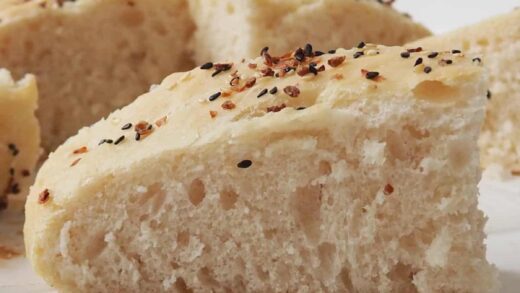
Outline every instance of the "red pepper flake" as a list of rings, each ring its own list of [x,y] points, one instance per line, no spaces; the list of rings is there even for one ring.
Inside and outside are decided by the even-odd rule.
[[[291,97],[298,97],[300,93],[300,90],[295,86],[288,86],[284,88],[284,93],[285,93]]]
[[[82,158],[78,158],[72,162],[70,166],[71,167],[72,167],[78,164],[81,159]]]
[[[250,88],[254,86],[256,82],[256,78],[255,77],[251,77],[246,80],[244,88]]]
[[[267,108],[267,112],[278,112],[287,107],[286,106],[283,102],[281,105],[273,106]]]
[[[332,78],[338,80],[342,80],[344,78],[343,74],[339,73],[338,73],[334,75],[333,74]]]
[[[38,203],[41,204],[45,204],[50,198],[50,193],[48,189],[45,189],[39,194],[38,199]]]
[[[389,195],[393,193],[394,191],[394,187],[390,184],[386,184],[384,188],[384,190],[383,190],[385,195]]]
[[[231,110],[235,108],[236,106],[233,102],[228,100],[229,101],[224,102],[221,106],[223,109],[227,110]]]
[[[136,140],[140,140],[140,139],[145,137],[149,135],[153,130],[153,125],[152,125],[145,121],[141,121],[137,123],[134,128],[135,132],[136,132]],[[138,136],[139,139],[137,139]]]
[[[338,57],[334,57],[328,60],[328,64],[332,67],[336,67],[340,65],[345,61],[346,57],[344,56],[336,56]]]
[[[88,152],[88,148],[85,146],[83,146],[73,151],[73,154],[82,154]]]
[[[240,81],[240,77],[236,76],[232,78],[230,82],[229,81],[230,86],[234,87],[239,85]]]
[[[216,111],[209,111],[210,116],[211,118],[215,118],[217,116],[218,112]]]
[[[303,67],[297,71],[297,74],[300,76],[304,76],[310,72],[309,67]]]
[[[263,77],[270,76],[274,76],[274,70],[269,67],[267,67],[261,70],[261,72]]]
[[[158,127],[160,127],[166,124],[167,120],[167,116],[164,116],[160,118],[156,121],[155,120],[155,125]]]
[[[257,64],[251,63],[247,65],[249,66],[248,67],[251,69],[256,69],[257,68]]]
[[[223,90],[221,96],[224,97],[230,97],[232,94],[232,92],[227,90]]]
[[[413,53],[420,52],[422,51],[422,47],[419,47],[415,48],[407,49],[408,52]]]

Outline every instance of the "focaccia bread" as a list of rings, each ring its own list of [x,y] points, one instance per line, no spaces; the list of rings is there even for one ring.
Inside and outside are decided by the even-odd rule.
[[[201,64],[208,61],[226,60],[231,56],[238,58],[257,56],[262,47],[269,46],[272,54],[281,54],[300,46],[304,43],[310,42],[316,45],[316,50],[325,50],[343,47],[352,47],[362,41],[390,45],[401,45],[430,34],[427,29],[411,20],[408,15],[401,14],[390,6],[392,1],[360,0],[248,0],[229,1],[215,0],[189,0],[190,8],[194,21],[198,27],[192,43],[196,61]]]
[[[37,108],[38,94],[36,83],[34,76],[28,75],[18,81],[13,80],[8,70],[4,69],[0,69],[0,212],[12,204],[14,208],[22,208],[29,190],[33,177],[33,169],[40,154],[40,135],[38,122],[34,113]]]
[[[147,91],[152,83],[156,83],[173,71],[191,67],[185,44],[193,29],[185,0],[78,0],[74,1],[58,0],[0,0],[0,67],[7,67],[17,79],[29,72],[37,75],[40,92],[40,105],[37,115],[41,122],[43,145],[47,151],[51,151],[80,128],[95,122],[115,109],[129,103],[137,96]]]
[[[474,62],[482,62],[490,73],[490,87],[488,97],[487,113],[479,143],[481,150],[481,161],[483,167],[498,167],[513,175],[520,175],[520,114],[519,110],[520,104],[520,8],[512,12],[491,18],[480,23],[463,28],[447,34],[428,38],[415,42],[412,46],[421,45],[439,50],[463,50],[478,56]]]
[[[428,52],[367,44],[351,50],[338,49],[333,55],[301,49],[277,58],[264,49],[260,58],[240,63],[208,63],[189,72],[174,74],[136,101],[67,140],[41,168],[26,204],[25,240],[28,257],[37,273],[60,291],[75,292],[490,292],[497,289],[496,269],[485,260],[484,217],[477,207],[477,184],[480,178],[477,140],[483,119],[488,85],[482,67],[459,54],[442,53],[431,59]]]

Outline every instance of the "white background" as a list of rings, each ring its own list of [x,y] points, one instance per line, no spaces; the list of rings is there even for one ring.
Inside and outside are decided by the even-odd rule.
[[[478,22],[488,17],[510,11],[516,7],[520,7],[520,0],[397,0],[393,6],[401,11],[409,13],[413,19],[419,21],[435,33],[439,33],[446,32],[461,26]]]

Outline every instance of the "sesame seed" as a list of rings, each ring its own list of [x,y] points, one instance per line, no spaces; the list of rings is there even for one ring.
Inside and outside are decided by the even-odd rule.
[[[429,54],[428,57],[428,58],[432,59],[437,57],[439,53],[437,52],[433,52]]]
[[[298,110],[298,111],[306,109],[306,107],[297,107],[296,110]]]
[[[364,42],[360,42],[357,46],[357,48],[361,49],[365,47],[366,44]]]
[[[403,58],[409,58],[410,57],[410,53],[408,52],[403,52],[399,55]]]
[[[124,134],[123,136],[121,136],[113,143],[116,145],[120,144],[125,138]]]
[[[314,54],[316,57],[324,55],[325,53],[321,51],[315,51]]]
[[[10,143],[9,142],[8,147],[11,152],[12,156],[17,156],[19,153],[19,151],[16,145],[12,143]]]
[[[304,52],[305,56],[310,57],[314,56],[313,52],[313,48],[311,44],[306,44],[304,50]]]
[[[267,94],[268,90],[269,89],[263,89],[257,96],[257,98],[259,98],[266,94]]]
[[[106,138],[105,143],[109,144],[113,144],[113,140],[111,139],[107,139]]]
[[[128,123],[124,125],[121,129],[122,130],[127,130],[131,128],[132,127],[132,123]]]
[[[270,47],[265,46],[267,47],[262,48],[261,53],[260,51],[260,56],[262,56],[268,52],[269,48]]]
[[[138,141],[140,140],[141,136],[142,135],[138,132],[136,132],[135,135],[135,140]]]
[[[301,62],[302,61],[305,59],[305,55],[303,49],[301,48],[299,48],[295,51],[294,56],[294,57],[296,60]]]
[[[208,62],[206,63],[201,66],[200,65],[200,69],[204,70],[208,70],[212,68],[213,67],[213,63],[212,62]]]
[[[456,49],[455,49],[451,51],[453,55],[454,54],[458,54],[462,52],[461,51]]]
[[[272,88],[269,92],[269,93],[273,95],[277,93],[278,90],[276,86]]]
[[[309,72],[314,73],[312,74],[317,75],[318,73],[318,71],[315,66],[317,65],[315,63],[311,63],[310,65],[309,63]]]
[[[423,63],[423,59],[421,57],[417,59],[414,65],[414,67],[419,65]]]
[[[12,183],[11,187],[10,185],[11,193],[14,194],[19,194],[20,192],[21,191],[18,183]]]
[[[477,58],[474,58],[473,57],[472,62],[477,63],[481,63],[482,62],[481,58],[475,57]]]
[[[353,58],[356,59],[364,55],[364,52],[359,51],[355,53],[354,52]]]
[[[487,92],[486,96],[488,100],[490,100],[492,96],[492,94],[490,90],[487,90]]]
[[[372,71],[368,71],[365,76],[366,78],[367,79],[372,80],[378,77],[379,76],[379,72]]]
[[[9,168],[9,172],[10,176],[14,176],[15,172],[15,169],[13,168]]]
[[[432,68],[430,66],[426,66],[424,69],[424,72],[428,74],[432,71]]]
[[[213,101],[217,99],[221,96],[221,92],[217,92],[217,93],[211,95],[208,99],[209,101]]]
[[[222,72],[222,70],[216,70],[212,75],[212,77],[214,77]]]
[[[330,54],[335,54],[336,52],[336,50],[334,49],[330,50],[327,52]]]
[[[31,175],[29,174],[31,174],[29,170],[25,169],[21,171],[21,175],[24,177],[27,177]]]
[[[240,168],[245,169],[243,168],[248,168],[252,165],[252,161],[250,160],[243,160],[237,164],[237,167]]]

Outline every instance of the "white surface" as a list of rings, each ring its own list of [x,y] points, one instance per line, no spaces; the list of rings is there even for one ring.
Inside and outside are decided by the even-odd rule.
[[[505,182],[496,182],[485,180],[480,185],[480,207],[489,218],[486,230],[489,234],[487,241],[488,249],[488,259],[499,268],[502,285],[502,293],[520,293],[520,180]],[[0,259],[0,292],[13,293],[30,293],[53,292],[31,269],[26,258],[16,258],[8,261]]]
[[[443,33],[465,25],[475,23],[488,17],[510,11],[516,7],[520,7],[520,0],[397,0],[394,5],[400,11],[409,13],[413,19],[419,21],[435,33]]]

